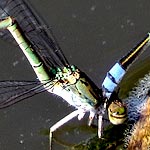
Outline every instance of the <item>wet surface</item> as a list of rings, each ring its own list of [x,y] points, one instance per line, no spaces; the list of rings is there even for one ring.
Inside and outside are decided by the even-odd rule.
[[[76,65],[90,76],[96,84],[100,87],[106,73],[114,63],[144,37],[146,33],[150,31],[150,12],[149,14],[150,6],[148,0],[118,1],[110,1],[112,0],[105,1],[93,0],[95,1],[85,0],[82,1],[78,0],[68,1],[70,0],[43,0],[42,2],[38,0],[29,1],[37,11],[45,20],[50,27],[52,27],[54,33],[59,43],[70,63]],[[72,107],[70,107],[58,97],[45,92],[41,94],[28,99],[28,100],[16,104],[9,108],[0,111],[0,149],[5,150],[15,149],[16,150],[48,150],[48,135],[43,134],[43,131],[51,126],[70,112],[74,110]],[[1,69],[0,76],[1,81],[5,79],[35,80],[36,78],[32,69],[20,50],[4,41],[0,41],[0,61],[1,59],[0,67]],[[54,150],[62,150],[65,148],[59,144],[63,143],[66,145],[72,145],[88,138],[96,134],[96,130],[90,128],[86,126],[86,118],[79,122],[75,119],[54,133],[54,136],[59,143],[54,143]],[[148,49],[130,71],[126,78],[128,81],[132,81],[131,76],[135,79],[142,77],[148,70],[148,63],[150,54]],[[123,94],[127,95],[128,88]],[[125,82],[124,80],[124,88],[127,88]],[[140,71],[146,67],[145,71]],[[144,61],[143,65],[140,64]]]

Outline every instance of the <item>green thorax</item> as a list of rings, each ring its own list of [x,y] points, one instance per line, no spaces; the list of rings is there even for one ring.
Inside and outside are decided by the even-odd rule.
[[[57,80],[57,88],[58,86],[62,88],[62,95],[58,94],[62,97],[64,97],[64,93],[66,94],[66,97],[71,97],[69,101],[69,103],[67,99],[67,102],[74,106],[77,107],[81,105],[84,107],[87,107],[84,109],[96,107],[102,102],[101,99],[101,92],[97,86],[92,82],[86,74],[79,70],[76,66],[72,65],[67,67],[61,68],[54,68],[49,71],[55,75],[55,79],[53,80]],[[67,93],[64,92],[66,92],[67,90]]]

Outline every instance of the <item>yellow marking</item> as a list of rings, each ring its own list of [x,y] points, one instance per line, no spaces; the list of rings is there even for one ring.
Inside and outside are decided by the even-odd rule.
[[[137,48],[134,52],[133,50],[133,53],[127,58],[122,62],[122,65],[125,63],[137,52],[145,45],[146,45],[146,44],[150,39],[149,35]]]
[[[64,77],[65,75],[66,74],[66,76],[64,80],[63,79],[64,83],[69,84],[75,84],[80,77],[80,75],[78,71],[77,71],[75,72],[74,72],[68,76],[69,75],[67,74],[68,73],[64,73]]]

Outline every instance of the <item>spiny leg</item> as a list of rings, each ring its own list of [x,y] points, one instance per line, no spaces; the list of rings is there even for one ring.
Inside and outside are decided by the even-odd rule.
[[[102,121],[103,117],[103,114],[99,114],[98,117],[98,138],[101,138],[103,130],[103,119]]]
[[[101,138],[103,130],[103,115],[105,114],[101,113],[98,113],[98,137]],[[92,126],[91,125],[95,117],[96,112],[94,113],[95,112],[91,113],[90,114],[88,122],[88,126]]]
[[[68,115],[63,118],[51,127],[50,128],[49,138],[50,150],[52,149],[52,133],[64,124],[66,123],[75,117],[80,114],[81,110],[76,110],[72,112]]]
[[[90,112],[90,113],[88,121],[88,126],[92,126],[91,125],[95,117],[95,114],[98,112],[95,110],[91,111]]]
[[[103,116],[105,113],[107,101],[107,98],[104,103],[103,108],[100,109],[98,115],[98,138],[101,138],[103,131]]]

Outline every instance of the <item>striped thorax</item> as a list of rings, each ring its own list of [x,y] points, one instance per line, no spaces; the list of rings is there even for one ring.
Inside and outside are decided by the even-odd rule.
[[[102,99],[100,91],[92,81],[82,72],[76,67],[72,65],[73,66],[65,67],[62,69],[60,68],[52,69],[53,74],[54,73],[56,73],[54,81],[55,81],[54,87],[49,90],[49,91],[60,96],[66,100],[69,104],[79,109],[81,109],[84,111],[90,111],[91,109],[95,109],[99,102],[103,102],[100,100]]]

